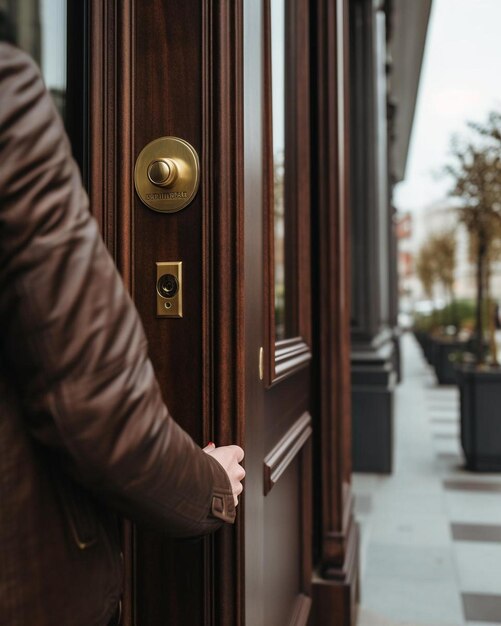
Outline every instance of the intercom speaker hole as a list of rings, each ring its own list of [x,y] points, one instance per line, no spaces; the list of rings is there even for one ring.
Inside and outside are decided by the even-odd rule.
[[[160,296],[167,298],[173,298],[178,293],[179,289],[179,283],[177,279],[174,275],[170,274],[163,274],[159,279],[157,285],[157,290]]]

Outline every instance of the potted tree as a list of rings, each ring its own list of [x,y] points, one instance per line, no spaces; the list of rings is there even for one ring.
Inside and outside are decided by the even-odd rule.
[[[501,234],[501,136],[498,132],[500,118],[498,114],[492,114],[485,125],[469,125],[476,134],[476,141],[470,141],[460,145],[456,143],[453,149],[454,163],[447,168],[454,181],[450,194],[458,200],[458,219],[466,228],[470,238],[470,248],[475,258],[476,294],[475,354],[474,363],[459,365],[457,369],[460,394],[461,426],[461,441],[467,467],[476,471],[501,471],[501,432],[500,423],[501,389],[501,372],[495,351],[487,355],[484,348],[486,333],[493,326],[487,322],[491,316],[489,300],[492,263]],[[490,340],[489,344],[492,348],[496,341]]]
[[[429,242],[425,242],[419,249],[416,259],[416,273],[426,297],[429,301],[433,301],[433,289],[436,279],[436,267],[430,247]],[[428,363],[432,362],[432,341],[431,334],[433,330],[435,322],[435,314],[431,314],[415,316],[414,334],[419,344]]]
[[[437,282],[441,284],[446,296],[447,303],[440,313],[441,319],[441,331],[434,336],[432,346],[432,364],[435,370],[437,380],[440,385],[451,385],[456,384],[456,373],[453,358],[455,354],[466,349],[468,342],[458,337],[460,327],[454,289],[455,281],[456,257],[456,234],[455,229],[449,229],[432,236],[429,243],[431,256],[434,263],[434,271]]]
[[[454,290],[456,262],[456,230],[451,228],[432,235],[420,248],[416,260],[416,273],[421,283],[425,296],[432,302],[434,294],[434,287],[439,283],[445,295],[446,304],[433,310],[430,315],[422,315],[416,316],[415,335],[429,364],[434,367],[439,384],[455,384],[456,378],[454,366],[450,358],[458,351],[466,349],[466,343],[464,339],[459,340],[458,335],[460,327],[460,311],[457,307]]]

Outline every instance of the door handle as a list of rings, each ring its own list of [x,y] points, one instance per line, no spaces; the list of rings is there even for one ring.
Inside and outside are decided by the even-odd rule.
[[[200,177],[199,157],[195,149],[185,140],[175,137],[161,137],[151,142],[144,147],[138,156],[135,164],[134,177],[135,187],[138,195],[144,204],[155,211],[166,213],[176,212],[188,206],[194,198],[198,190]]]

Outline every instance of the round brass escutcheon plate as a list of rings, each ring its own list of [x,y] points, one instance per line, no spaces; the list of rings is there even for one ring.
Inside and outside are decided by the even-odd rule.
[[[134,179],[136,191],[142,202],[152,209],[159,212],[176,212],[186,207],[194,198],[198,189],[200,177],[200,171],[198,154],[190,144],[182,139],[175,137],[161,137],[147,144],[140,153],[136,161],[134,173]]]

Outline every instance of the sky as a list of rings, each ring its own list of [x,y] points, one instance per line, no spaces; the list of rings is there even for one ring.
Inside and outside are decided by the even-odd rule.
[[[271,5],[271,25],[272,33],[271,44],[272,66],[272,85],[273,147],[274,155],[284,151],[285,135],[284,119],[285,103],[285,0],[275,0]]]
[[[501,0],[433,0],[430,21],[425,50],[405,178],[395,189],[395,206],[403,211],[420,209],[446,197],[451,181],[440,173],[450,160],[450,141],[454,134],[461,136],[468,120],[483,121],[491,109],[501,109]]]

